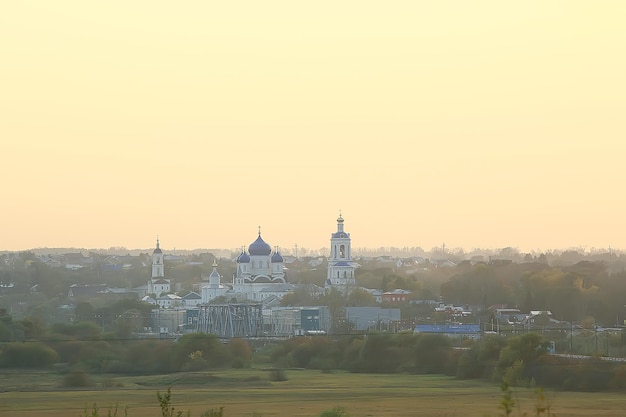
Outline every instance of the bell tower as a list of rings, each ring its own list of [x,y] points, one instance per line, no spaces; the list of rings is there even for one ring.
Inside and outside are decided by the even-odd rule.
[[[164,278],[164,256],[162,251],[160,248],[159,240],[157,237],[156,246],[153,252],[152,257],[152,273],[151,277],[154,279],[159,278]]]
[[[337,231],[331,234],[330,249],[330,254],[328,262],[328,270],[325,288],[335,287],[345,293],[349,292],[356,286],[355,273],[355,267],[351,257],[351,241],[350,234],[344,231],[344,220],[340,212],[337,222]]]

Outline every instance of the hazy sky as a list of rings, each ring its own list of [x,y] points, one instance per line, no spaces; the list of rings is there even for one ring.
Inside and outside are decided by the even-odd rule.
[[[327,246],[341,208],[355,247],[397,246],[491,248],[511,246],[526,250],[575,247],[626,247],[626,3],[622,1],[315,1],[39,1],[4,1],[0,7],[0,136],[1,150],[0,251],[40,247],[149,248],[159,234],[163,249],[226,248],[251,244],[261,224],[264,238],[271,246],[320,248]]]

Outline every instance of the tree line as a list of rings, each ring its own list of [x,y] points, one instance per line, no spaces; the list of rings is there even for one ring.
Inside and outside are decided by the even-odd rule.
[[[416,333],[374,333],[353,335],[296,337],[283,341],[254,341],[242,339],[232,339],[226,344],[214,335],[201,333],[186,334],[175,340],[121,338],[113,332],[105,332],[98,324],[88,321],[71,324],[58,323],[51,326],[28,319],[13,321],[9,314],[2,312],[0,322],[12,332],[13,337],[0,343],[0,368],[45,369],[59,364],[71,371],[70,376],[83,376],[76,382],[67,382],[76,385],[86,384],[84,377],[90,373],[151,374],[271,365],[275,369],[305,368],[331,372],[339,370],[357,373],[389,373],[440,374],[469,379],[483,379],[499,383],[505,381],[511,385],[552,387],[557,389],[599,391],[604,390],[621,390],[626,388],[626,365],[602,360],[598,357],[578,359],[548,354],[550,342],[539,333],[529,333],[506,338],[497,335],[485,334],[478,340],[465,338],[461,348],[453,346],[452,339],[442,334]]]

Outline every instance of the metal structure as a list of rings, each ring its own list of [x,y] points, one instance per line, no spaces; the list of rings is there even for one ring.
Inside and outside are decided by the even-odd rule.
[[[262,308],[261,304],[209,304],[200,306],[199,314],[197,324],[197,331],[200,332],[214,334],[223,338],[250,337],[259,337],[263,335],[263,321]]]

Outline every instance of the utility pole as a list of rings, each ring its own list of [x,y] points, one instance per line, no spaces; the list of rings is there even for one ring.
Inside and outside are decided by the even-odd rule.
[[[295,256],[297,260],[298,257],[298,247],[297,242],[294,246],[295,250]]]

